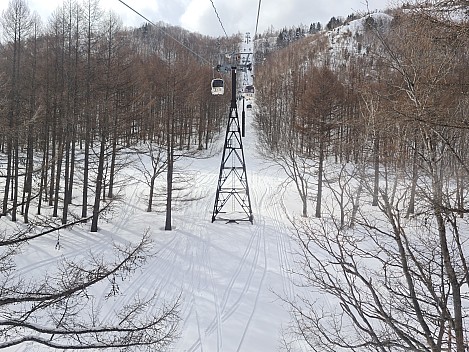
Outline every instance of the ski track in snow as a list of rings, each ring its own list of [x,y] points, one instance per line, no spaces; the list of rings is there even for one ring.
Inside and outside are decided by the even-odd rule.
[[[240,343],[237,349],[237,351],[241,351],[246,335],[249,331],[250,326],[253,319],[253,317],[256,311],[257,306],[261,292],[261,290],[263,287],[264,280],[266,276],[267,270],[267,260],[266,251],[265,236],[262,236],[263,243],[264,265],[265,270],[263,271],[262,278],[259,284],[259,288],[258,288],[254,303],[251,314],[250,313],[249,319],[244,330]]]
[[[50,256],[50,250],[36,245],[32,242],[28,245],[38,254],[42,254],[48,258],[37,261],[24,266],[19,267],[16,271],[16,275],[21,276],[33,270],[41,268],[50,268],[52,264],[56,263],[60,260],[77,258],[90,253],[94,255],[101,254],[109,250],[112,241],[118,239],[119,235],[128,223],[135,211],[135,207],[132,205],[136,203],[135,195],[138,188],[134,188],[132,195],[124,204],[119,213],[118,220],[110,231],[105,231],[102,233],[94,233],[84,232],[74,228],[67,230],[66,234],[59,233],[59,238],[60,248],[56,250],[57,256]],[[47,235],[50,240],[50,246],[56,246],[57,240],[57,234]]]
[[[248,247],[247,247],[242,259],[229,284],[226,288],[222,300],[221,311],[212,322],[206,329],[206,333],[212,333],[214,329],[214,325],[219,325],[230,317],[237,309],[241,303],[247,292],[251,287],[254,274],[255,274],[259,257],[261,240],[259,234],[256,230],[251,236],[251,240]],[[239,294],[233,293],[233,285],[243,279],[239,279],[239,275],[244,267],[247,267],[248,273],[247,279],[244,283],[242,291]],[[236,297],[234,302],[228,305],[228,301],[231,296]],[[251,254],[253,257],[252,261],[247,259]]]
[[[237,224],[220,224],[229,232],[240,228],[232,234],[242,239],[235,243],[243,247],[238,248],[236,260],[229,260],[237,265],[217,267],[217,254],[220,245],[212,227],[218,225],[207,222],[210,217],[206,209],[213,207],[212,194],[186,211],[184,230],[199,238],[198,245],[190,251],[186,249],[184,256],[191,259],[186,275],[189,288],[186,292],[186,306],[183,310],[182,340],[176,345],[175,350],[191,352],[204,351],[262,351],[264,347],[271,351],[276,349],[282,321],[267,331],[276,335],[266,337],[270,345],[266,346],[256,340],[260,322],[264,313],[258,310],[259,303],[266,304],[265,299],[275,300],[276,294],[287,298],[294,297],[294,289],[291,279],[291,255],[293,251],[287,222],[281,206],[283,199],[278,190],[282,179],[274,178],[266,182],[266,177],[271,177],[269,170],[250,170],[250,165],[246,161],[254,216],[254,224],[245,223]],[[197,186],[215,191],[218,169],[198,176]],[[269,276],[272,273],[280,274],[282,292],[272,292]],[[244,145],[246,154],[255,155],[255,142],[248,140]],[[237,326],[234,333],[232,326]]]
[[[285,298],[294,298],[294,292],[292,272],[290,261],[293,251],[290,240],[286,238],[289,236],[289,231],[285,225],[286,219],[282,223],[280,220],[285,216],[279,206],[269,206],[268,210],[276,236],[276,241],[279,263],[283,279],[282,281]],[[281,194],[276,194],[271,200],[272,204],[277,201],[277,205],[283,204],[283,198]]]
[[[252,183],[251,194],[255,216],[254,224],[222,225],[227,227],[242,226],[248,235],[243,252],[233,270],[222,273],[230,275],[225,286],[216,280],[220,275],[218,268],[214,270],[213,255],[217,250],[217,244],[211,244],[208,226],[215,226],[208,222],[207,210],[211,207],[211,196],[203,200],[207,207],[201,206],[200,202],[196,202],[185,211],[184,222],[172,232],[163,232],[169,236],[165,241],[159,242],[156,256],[151,258],[145,269],[133,276],[131,283],[114,298],[113,309],[105,316],[105,320],[111,318],[111,312],[130,302],[134,292],[144,292],[150,286],[158,289],[159,298],[162,291],[177,291],[177,286],[183,293],[184,303],[182,307],[182,332],[195,329],[197,338],[184,350],[189,352],[202,351],[223,351],[231,348],[235,351],[242,351],[246,337],[249,333],[259,300],[262,294],[268,270],[268,249],[266,234],[266,226],[273,227],[275,236],[270,235],[269,241],[275,241],[279,268],[283,278],[284,293],[288,295],[293,291],[288,273],[288,258],[289,254],[286,243],[286,228],[282,221],[282,211],[279,205],[281,198],[276,187],[263,181],[264,175],[251,175]],[[135,191],[120,213],[120,220],[113,228],[112,232],[118,236],[127,230],[130,219],[136,215],[130,205],[135,201]],[[224,346],[224,326],[230,319],[237,320],[244,326],[239,329],[236,346]],[[204,299],[212,302],[211,318],[208,323],[201,318],[199,305]],[[214,175],[197,174],[197,183],[200,187],[209,188],[214,184]],[[176,262],[182,261],[183,272],[178,274]],[[241,317],[240,310],[248,311],[250,315]],[[188,324],[192,316],[195,321],[195,327]]]
[[[250,282],[252,282],[252,278],[254,274],[256,268],[259,264],[259,258],[262,253],[263,257],[263,266],[260,267],[262,272],[262,277],[259,283],[257,288],[255,288],[256,292],[255,300],[253,303],[252,310],[248,320],[246,323],[240,342],[238,346],[237,351],[241,351],[246,334],[248,333],[251,322],[256,309],[260,294],[263,287],[263,283],[267,272],[267,257],[266,252],[265,229],[265,222],[264,218],[260,215],[258,215],[254,229],[250,228],[251,231],[256,238],[257,242],[255,256],[255,262],[252,267],[250,278]],[[254,206],[260,209],[260,205],[265,201],[265,197],[267,193],[267,189],[265,189],[260,200],[255,201],[257,200],[256,194],[253,194],[254,202]]]

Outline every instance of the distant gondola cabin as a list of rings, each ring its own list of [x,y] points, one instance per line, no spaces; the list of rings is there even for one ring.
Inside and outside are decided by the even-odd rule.
[[[254,87],[253,85],[249,85],[245,87],[244,92],[246,97],[253,97],[254,93]]]
[[[245,93],[254,93],[254,86],[250,85],[249,85],[245,87]]]
[[[211,91],[212,95],[223,95],[224,93],[224,83],[223,79],[217,78],[215,79],[213,79],[211,83]]]

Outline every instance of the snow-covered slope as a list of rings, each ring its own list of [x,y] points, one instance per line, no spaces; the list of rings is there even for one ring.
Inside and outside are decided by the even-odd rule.
[[[150,258],[144,267],[133,274],[132,281],[119,282],[119,294],[106,300],[104,296],[98,300],[103,306],[103,320],[110,316],[106,311],[117,310],[134,296],[145,296],[157,291],[161,302],[182,296],[180,338],[174,346],[174,351],[276,351],[280,345],[282,330],[288,323],[290,318],[281,298],[293,297],[295,289],[290,277],[294,248],[288,220],[282,209],[284,199],[281,185],[285,178],[275,167],[269,167],[256,152],[256,136],[251,124],[253,114],[248,109],[246,137],[244,143],[246,161],[254,218],[254,225],[248,222],[228,224],[222,221],[211,222],[211,218],[220,164],[221,153],[207,159],[181,160],[178,167],[194,177],[193,196],[199,200],[185,202],[173,212],[174,231],[164,231],[164,214],[146,212],[145,197],[147,190],[141,183],[129,183],[125,189],[124,201],[117,207],[107,223],[101,223],[99,233],[89,233],[87,227],[78,227],[39,239],[29,246],[19,265],[20,273],[30,273],[36,270],[52,270],[60,258],[70,258],[91,252],[99,255],[108,251],[112,242],[119,243],[137,240],[145,231],[149,231],[154,242],[156,255]],[[13,350],[20,351],[45,351],[39,345],[25,344]],[[110,290],[104,289],[93,294],[99,295]],[[289,204],[289,208],[295,208],[295,204]],[[297,201],[293,195],[292,203]]]

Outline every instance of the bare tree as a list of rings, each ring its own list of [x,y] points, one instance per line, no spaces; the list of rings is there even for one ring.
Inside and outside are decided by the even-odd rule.
[[[20,127],[27,118],[22,103],[22,99],[26,100],[21,86],[25,83],[23,75],[24,60],[22,56],[25,41],[31,33],[33,22],[29,9],[25,1],[19,0],[11,0],[6,10],[2,13],[1,22],[6,39],[8,44],[10,56],[8,62],[8,80],[9,84],[7,96],[7,100],[8,107],[7,118],[8,122],[5,126],[7,129],[6,140],[7,138],[7,155],[6,180],[4,190],[2,215],[6,215],[8,211],[11,211],[11,217],[12,221],[16,221],[18,203],[19,181],[19,169],[20,165],[19,158],[19,149]],[[12,203],[10,210],[8,208],[10,190]]]
[[[304,217],[308,216],[308,204],[310,200],[310,191],[312,186],[313,170],[317,165],[312,159],[307,144],[308,138],[305,134],[299,133],[301,126],[297,112],[300,97],[305,86],[302,82],[305,73],[300,70],[294,71],[288,68],[299,64],[299,56],[294,49],[288,48],[286,53],[280,52],[271,61],[267,61],[258,69],[257,78],[259,82],[257,86],[256,101],[259,107],[256,113],[255,120],[258,130],[260,152],[263,157],[274,162],[283,169],[287,177],[287,183],[293,183],[302,203],[301,213]]]
[[[106,27],[105,33],[100,44],[101,56],[103,64],[102,71],[98,71],[103,77],[103,81],[99,88],[99,94],[101,95],[103,103],[98,110],[99,138],[99,142],[98,165],[96,175],[96,182],[91,231],[95,233],[98,229],[98,219],[102,200],[105,199],[105,165],[109,156],[106,150],[111,149],[111,164],[112,178],[114,177],[115,169],[115,157],[116,149],[114,143],[117,137],[110,126],[115,126],[117,117],[121,108],[118,103],[119,95],[119,82],[122,68],[118,61],[123,58],[119,51],[119,39],[118,34],[121,25],[120,20],[112,13],[108,13],[108,19],[105,23]]]
[[[296,220],[296,233],[300,250],[297,257],[300,263],[297,271],[299,284],[321,294],[312,299],[305,295],[297,301],[290,302],[296,326],[293,330],[315,351],[466,351],[468,331],[465,322],[467,318],[467,258],[464,243],[469,238],[458,229],[467,228],[467,201],[460,199],[456,178],[468,172],[468,161],[461,143],[466,138],[468,125],[460,119],[461,101],[464,101],[466,79],[462,78],[460,68],[467,67],[466,50],[467,35],[436,16],[429,16],[428,4],[414,12],[398,12],[388,33],[376,30],[377,49],[375,53],[387,70],[383,70],[382,84],[374,86],[381,102],[373,113],[378,119],[373,127],[379,135],[380,147],[372,150],[372,155],[378,155],[383,166],[379,183],[365,181],[363,195],[376,205],[376,209],[362,206],[358,208],[354,228],[345,228],[332,212],[319,221]],[[410,201],[415,211],[408,217]],[[395,151],[394,158],[389,158],[389,150]],[[406,179],[401,174],[413,176]]]
[[[342,85],[338,80],[336,75],[328,68],[325,66],[319,69],[314,67],[306,72],[302,80],[307,87],[301,96],[301,102],[299,105],[299,110],[302,116],[300,117],[303,121],[300,126],[300,135],[305,134],[309,144],[314,143],[314,147],[308,144],[306,154],[317,159],[317,191],[315,217],[321,217],[322,194],[323,184],[324,164],[328,154],[328,146],[331,140],[331,132],[338,124],[339,117],[342,111],[341,107],[343,103],[344,90]]]
[[[145,145],[145,149],[136,151],[139,161],[136,168],[140,171],[149,187],[148,203],[147,207],[147,211],[150,212],[152,211],[155,189],[155,184],[157,179],[159,175],[163,174],[166,170],[167,164],[166,156],[166,152],[159,144],[148,141]],[[147,155],[150,159],[150,162],[147,161]]]
[[[320,223],[304,223],[298,228],[297,235],[301,250],[299,257],[305,273],[299,272],[302,285],[331,296],[328,301],[312,301],[306,298],[300,303],[290,302],[299,332],[314,351],[357,350],[384,351],[441,351],[444,346],[451,346],[453,338],[453,314],[449,298],[451,294],[448,283],[435,277],[444,269],[439,243],[428,239],[430,232],[434,237],[438,232],[436,224],[419,223],[421,231],[413,231],[414,224],[405,224],[398,204],[390,204],[384,193],[378,205],[385,218],[376,217],[371,213],[361,212],[355,230],[342,231],[338,223],[325,220]]]
[[[14,262],[15,257],[27,243],[38,240],[48,233],[58,230],[64,226],[35,234],[31,232],[3,234],[0,243],[3,249],[0,264],[2,268],[0,308],[3,317],[0,321],[2,336],[0,340],[0,348],[16,346],[26,342],[32,342],[55,349],[82,349],[91,350],[124,348],[130,350],[161,350],[169,346],[175,339],[179,322],[178,311],[178,300],[166,305],[156,302],[156,295],[145,297],[136,297],[118,311],[112,319],[103,320],[96,298],[91,292],[95,286],[109,282],[109,298],[118,291],[116,278],[126,281],[135,269],[144,265],[146,260],[151,254],[151,242],[147,232],[137,244],[115,245],[113,255],[107,253],[105,258],[95,254],[84,260],[75,261],[67,259],[60,261],[55,272],[35,276],[28,279],[15,274],[16,266]],[[161,309],[155,309],[155,305],[159,305]]]

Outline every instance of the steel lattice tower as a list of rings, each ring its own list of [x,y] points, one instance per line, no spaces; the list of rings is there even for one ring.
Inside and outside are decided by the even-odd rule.
[[[237,108],[236,89],[236,73],[237,67],[231,67],[232,89],[232,96],[228,122],[226,131],[223,151],[217,188],[212,217],[212,222],[218,219],[230,222],[245,221],[249,221],[253,224],[253,218],[247,176],[242,139],[242,135]],[[230,214],[226,211],[222,212],[223,208],[231,203],[228,202],[231,201],[232,209]],[[227,214],[227,217],[219,217],[220,213]]]

